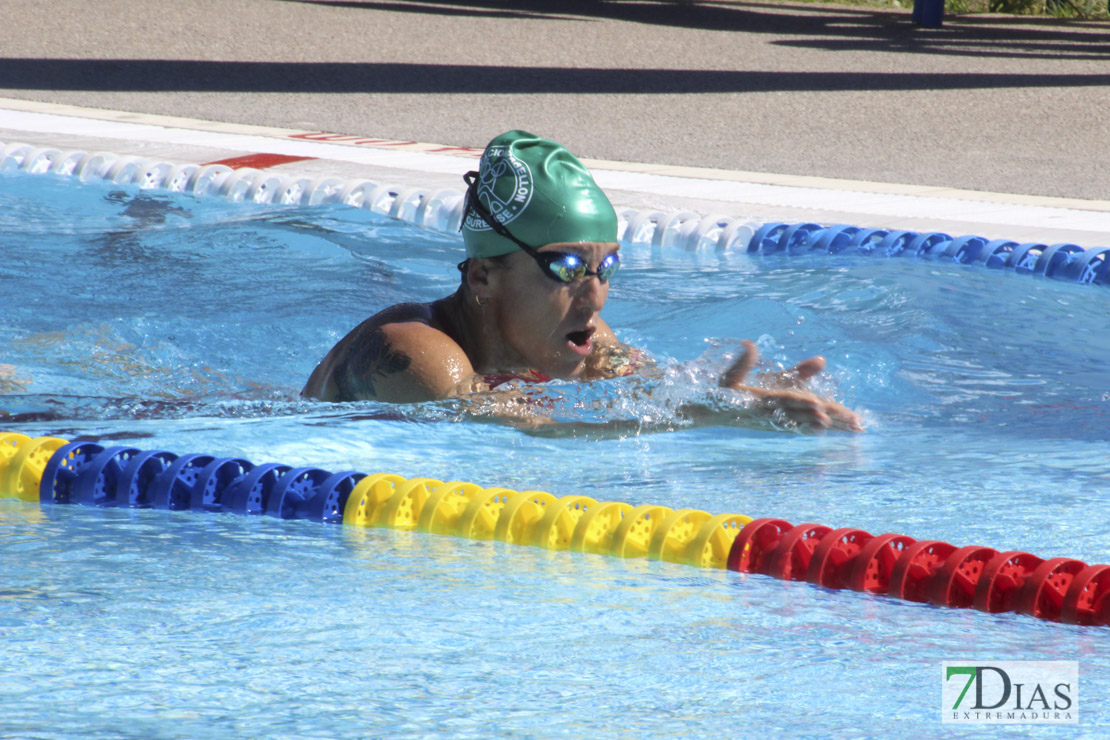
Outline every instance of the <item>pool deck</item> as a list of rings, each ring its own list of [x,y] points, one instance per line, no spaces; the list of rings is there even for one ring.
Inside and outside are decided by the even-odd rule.
[[[948,18],[943,29],[915,29],[905,11],[727,2],[636,3],[578,0],[520,3],[477,1],[201,0],[154,4],[141,0],[95,3],[6,1],[0,16],[0,142],[138,155],[175,162],[210,162],[260,151],[306,158],[275,169],[408,186],[457,189],[483,143],[507,128],[525,128],[561,141],[585,158],[618,207],[717,214],[769,221],[840,223],[1093,246],[1110,243],[1110,168],[1106,152],[1110,118],[1110,30],[1106,24],[991,17]]]

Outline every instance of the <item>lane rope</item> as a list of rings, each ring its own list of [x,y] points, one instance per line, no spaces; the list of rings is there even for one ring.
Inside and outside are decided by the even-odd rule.
[[[911,256],[928,261],[941,260],[1085,284],[1110,285],[1110,246],[1085,247],[1069,243],[1052,244],[1030,243],[972,235],[952,236],[945,233],[866,228],[843,224],[827,226],[813,223],[765,223],[718,214],[703,215],[690,211],[640,211],[627,208],[619,213],[618,234],[622,244],[656,247],[673,247],[693,252],[743,252],[755,255],[846,254],[885,257]],[[343,204],[399,220],[436,233],[457,234],[462,217],[463,193],[454,189],[405,188],[364,179],[350,180],[327,176],[313,178],[261,168],[299,159],[261,153],[204,164],[185,164],[104,152],[92,153],[0,141],[0,169],[73,177],[84,182],[97,180],[200,197],[220,197],[230,201],[309,206]]]
[[[1044,559],[1025,552],[953,544],[889,533],[876,536],[862,530],[732,514],[713,515],[705,511],[599,501],[584,495],[555,496],[543,491],[519,491],[464,482],[318,469],[195,454],[179,456],[171,452],[0,432],[0,496],[43,504],[181,510],[306,519],[331,524],[402,529],[619,557],[638,557],[801,581],[831,589],[848,589],[941,607],[972,608],[989,613],[1014,612],[1050,621],[1084,625],[1110,625],[1110,565],[1091,565],[1065,557]]]

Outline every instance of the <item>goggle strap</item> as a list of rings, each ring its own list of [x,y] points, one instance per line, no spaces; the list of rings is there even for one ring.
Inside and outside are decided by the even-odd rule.
[[[477,194],[477,180],[479,173],[471,170],[462,176],[468,186],[464,206],[464,222],[466,213],[473,211],[496,233],[510,240],[535,259],[540,259],[543,255],[536,248],[524,243],[512,234],[480,201]],[[565,283],[571,282],[575,279],[589,275],[596,276],[603,281],[607,281],[619,265],[619,260],[604,279],[601,274],[603,269],[600,265],[598,271],[591,271],[585,264],[580,270],[580,274],[570,281],[564,279],[550,270],[555,260],[545,260],[548,273],[555,279]],[[460,222],[460,232],[463,227]]]
[[[468,186],[464,211],[464,222],[466,212],[473,210],[493,231],[501,236],[510,240],[527,252],[535,253],[535,248],[528,245],[517,238],[482,205],[477,194],[476,182],[479,172],[471,171],[462,176]],[[459,225],[461,232],[462,224]]]

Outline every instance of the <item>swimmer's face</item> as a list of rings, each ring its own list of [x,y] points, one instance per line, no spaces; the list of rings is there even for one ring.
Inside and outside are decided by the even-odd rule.
[[[545,275],[541,266],[527,254],[517,250],[504,261],[504,268],[490,271],[491,308],[495,306],[496,322],[506,347],[515,357],[506,357],[509,362],[558,378],[575,377],[583,371],[586,359],[592,351],[600,313],[608,297],[609,283],[600,281],[597,276],[586,276],[569,283],[563,283]],[[539,249],[540,253],[558,252],[576,255],[586,263],[591,271],[597,271],[609,256],[618,253],[619,244],[615,242],[589,242],[545,245]]]

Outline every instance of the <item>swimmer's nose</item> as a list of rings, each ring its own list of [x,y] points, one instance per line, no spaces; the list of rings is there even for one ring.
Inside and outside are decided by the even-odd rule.
[[[578,282],[576,286],[575,304],[578,309],[584,313],[599,313],[605,304],[608,293],[608,283],[603,283],[595,276],[587,276]]]

